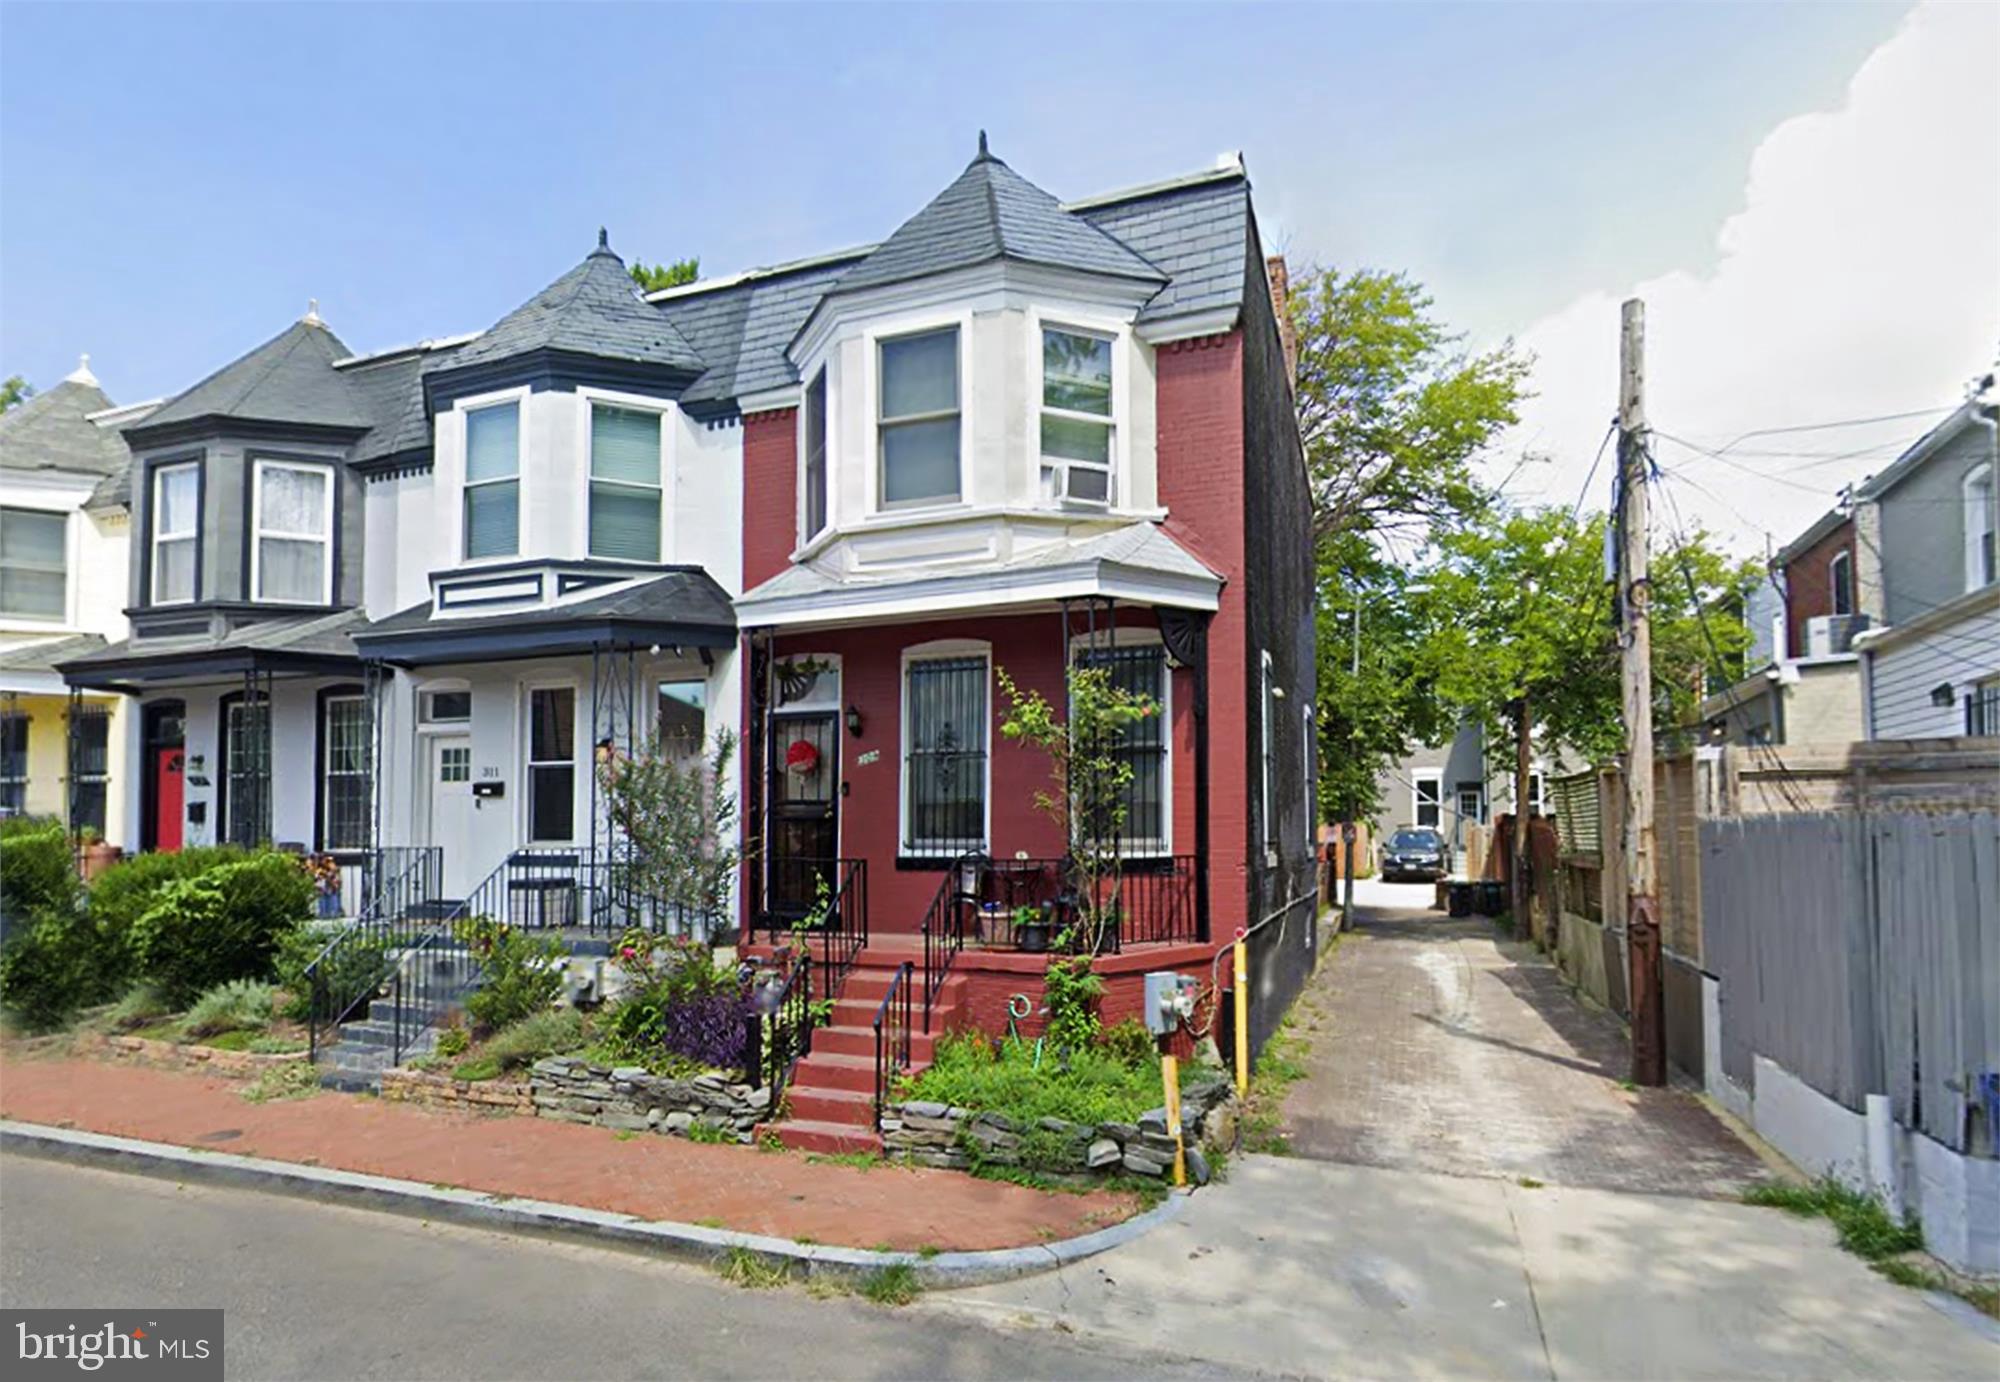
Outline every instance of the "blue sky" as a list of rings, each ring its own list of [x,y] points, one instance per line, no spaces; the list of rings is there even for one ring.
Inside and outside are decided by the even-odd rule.
[[[1058,196],[1078,196],[1206,166],[1224,149],[1247,156],[1267,239],[1296,259],[1405,268],[1433,287],[1443,314],[1482,341],[1520,330],[1594,288],[1711,262],[1718,223],[1740,204],[1751,151],[1786,116],[1836,102],[1858,64],[1899,25],[1905,5],[1602,5],[1101,7],[141,6],[8,4],[0,21],[0,372],[53,384],[83,351],[119,401],[173,392],[284,327],[312,298],[357,351],[485,326],[582,257],[602,222],[628,259],[698,254],[711,274],[882,237],[957,173],[985,126],[999,155]]]

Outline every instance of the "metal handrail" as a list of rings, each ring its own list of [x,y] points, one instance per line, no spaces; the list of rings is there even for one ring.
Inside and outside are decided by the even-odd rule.
[[[441,875],[441,850],[434,846],[389,846],[376,851],[375,871],[380,877],[392,859],[402,856],[402,866],[370,889],[371,894],[362,913],[330,939],[302,973],[308,988],[309,1059],[316,1060],[322,1033],[338,1026],[379,989],[390,963],[390,952],[407,948],[433,921],[417,914],[436,898],[435,890]],[[376,964],[368,964],[367,955],[379,948]]]
[[[799,955],[767,1010],[752,1013],[746,1023],[745,1073],[757,1076],[771,1089],[770,1117],[777,1118],[782,1098],[796,1064],[810,1049],[813,1020],[812,961],[810,955]]]
[[[982,854],[964,854],[953,862],[927,912],[921,928],[923,947],[924,981],[924,1031],[930,1032],[934,1005],[955,960],[964,947],[966,902],[962,879],[967,868],[978,869],[982,861],[991,862]]]
[[[416,1043],[451,1007],[474,979],[479,965],[468,948],[448,931],[432,931],[403,953],[391,983],[392,1012],[392,1064],[399,1066]]]
[[[873,1108],[876,1131],[881,1130],[889,1092],[889,1083],[894,1071],[911,1069],[912,1061],[912,986],[913,962],[907,960],[901,963],[876,1011],[873,1021],[875,1055]]]

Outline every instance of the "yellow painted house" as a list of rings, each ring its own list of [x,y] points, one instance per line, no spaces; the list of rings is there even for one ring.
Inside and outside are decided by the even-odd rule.
[[[57,385],[0,415],[0,815],[52,815],[115,844],[129,845],[133,827],[117,784],[129,770],[133,721],[122,695],[71,694],[54,665],[124,637],[128,570],[130,455],[120,430],[150,412],[151,403],[118,409],[99,386],[85,360]]]

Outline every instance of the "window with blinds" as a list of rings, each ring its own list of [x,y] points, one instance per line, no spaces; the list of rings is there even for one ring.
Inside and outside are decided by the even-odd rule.
[[[151,531],[151,603],[164,604],[194,600],[198,589],[200,475],[197,462],[161,467],[154,471],[149,522]]]
[[[67,518],[66,514],[13,508],[0,509],[0,614],[39,620],[62,620],[66,614],[66,546]]]
[[[953,501],[960,497],[960,425],[958,328],[952,328],[885,340],[879,343],[879,489],[882,507]]]
[[[253,577],[254,599],[269,602],[322,604],[331,602],[331,559],[333,511],[332,474],[329,468],[259,460],[255,466]]]
[[[918,856],[946,856],[986,848],[988,660],[981,655],[911,661],[905,671],[904,800],[903,853]]]
[[[592,557],[649,562],[661,561],[662,483],[661,415],[656,412],[593,403],[591,413],[589,546]]]
[[[518,403],[508,403],[469,410],[466,414],[466,458],[464,492],[464,552],[467,559],[513,555],[518,551],[519,533],[520,416]]]

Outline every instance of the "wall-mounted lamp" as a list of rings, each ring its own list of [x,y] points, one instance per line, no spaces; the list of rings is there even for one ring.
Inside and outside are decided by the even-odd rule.
[[[1943,682],[1933,688],[1930,694],[1931,703],[1935,706],[1941,708],[1948,708],[1954,704],[1954,694],[1953,685],[1949,682]]]
[[[851,703],[845,711],[845,727],[850,737],[858,738],[863,732],[863,719],[858,707]]]

